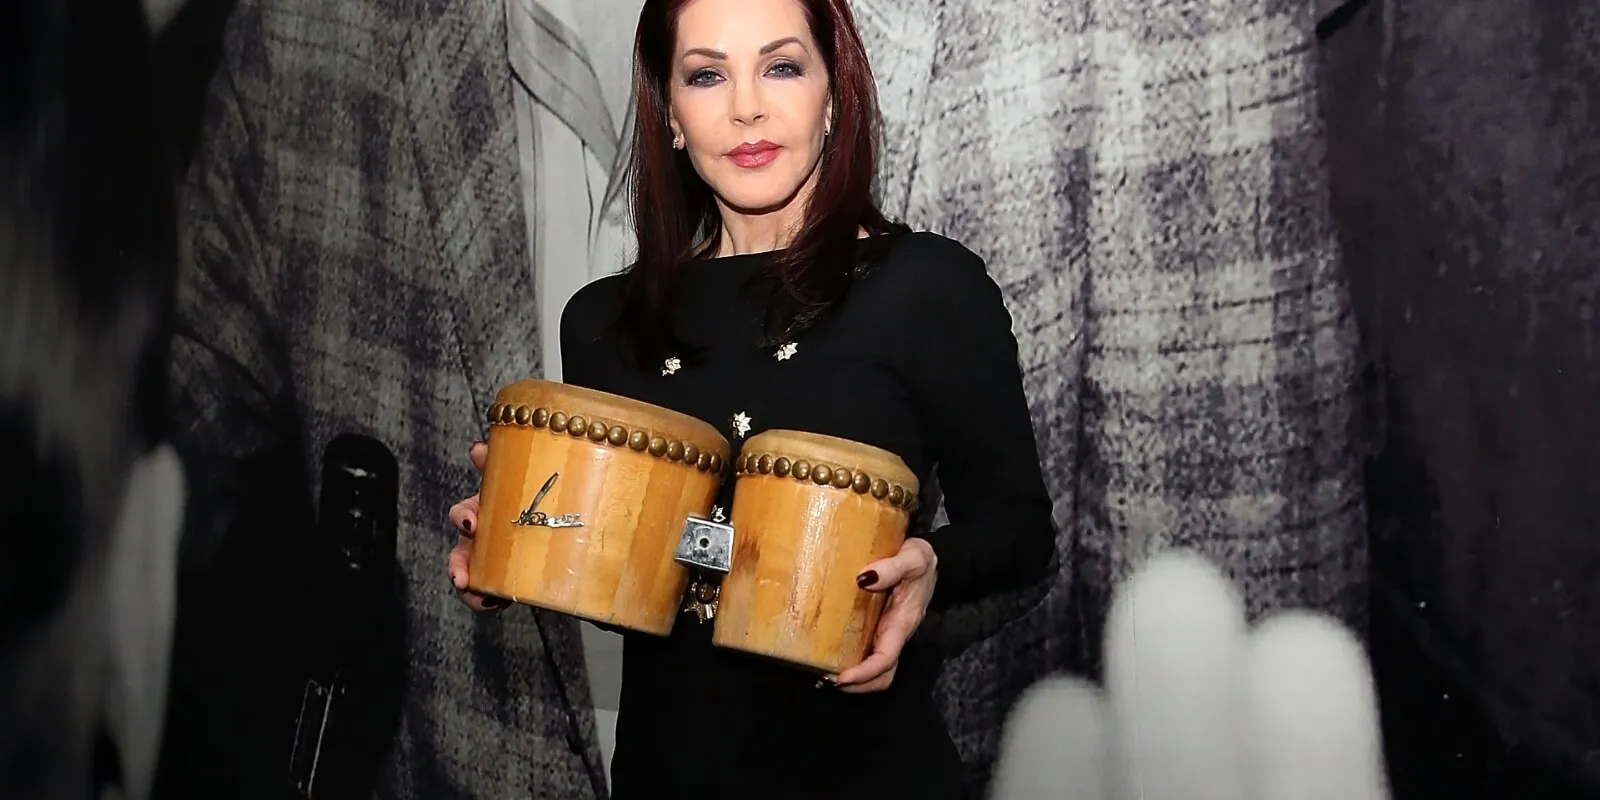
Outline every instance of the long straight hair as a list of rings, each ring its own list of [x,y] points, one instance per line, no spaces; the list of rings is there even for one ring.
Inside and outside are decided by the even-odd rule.
[[[892,234],[904,233],[906,227],[889,221],[877,206],[873,193],[881,135],[881,121],[875,84],[865,49],[846,0],[796,0],[802,4],[828,72],[833,109],[832,134],[825,139],[816,182],[799,231],[786,249],[774,254],[760,275],[775,287],[767,312],[765,331],[767,344],[795,337],[821,319],[845,295],[858,269],[875,258]],[[640,365],[671,355],[693,358],[693,352],[677,335],[669,315],[688,264],[711,254],[721,237],[722,221],[713,192],[694,170],[687,153],[673,149],[669,115],[670,84],[679,15],[690,0],[647,0],[641,11],[634,48],[633,86],[636,108],[629,174],[632,219],[638,242],[638,258],[624,274],[624,314],[619,323],[626,334],[629,355]],[[857,235],[863,228],[870,236],[864,244]]]

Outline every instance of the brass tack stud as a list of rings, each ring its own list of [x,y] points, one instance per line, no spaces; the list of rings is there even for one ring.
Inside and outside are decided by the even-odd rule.
[[[550,430],[556,433],[561,433],[566,431],[568,423],[568,419],[565,413],[557,411],[552,413],[549,419],[549,426]]]
[[[636,430],[628,434],[627,441],[629,448],[635,451],[645,451],[649,444],[649,439],[648,434],[643,431]]]
[[[568,420],[566,431],[571,435],[575,437],[581,437],[587,434],[588,422],[585,417],[578,415],[573,415]]]
[[[607,439],[609,432],[609,428],[603,421],[595,420],[590,423],[587,431],[589,439],[594,442],[601,442]]]
[[[629,436],[628,430],[619,425],[617,426],[612,426],[607,433],[607,440],[609,444],[620,447],[628,442]]]
[[[531,422],[535,428],[543,428],[549,423],[551,415],[548,409],[542,408],[536,408],[533,413]]]
[[[697,466],[701,453],[698,447],[691,443],[684,443],[682,457],[683,462],[687,465],[693,466]]]
[[[816,485],[823,486],[828,485],[832,479],[833,469],[830,465],[824,464],[818,464],[813,466],[811,473],[811,479]]]
[[[858,494],[865,494],[871,486],[872,482],[871,477],[864,472],[859,471],[854,474],[850,485],[853,491]]]
[[[700,451],[696,459],[696,466],[699,471],[709,471],[712,462],[713,454],[705,451]]]
[[[840,466],[833,471],[832,482],[833,487],[841,489],[850,487],[853,480],[853,474],[851,470]]]
[[[508,404],[503,404],[500,408],[500,422],[503,424],[512,424],[514,417],[514,409]]]
[[[888,497],[891,504],[899,505],[903,502],[905,495],[905,488],[895,483],[890,489]]]
[[[709,472],[720,473],[723,466],[723,457],[719,454],[712,454],[709,466],[707,468]]]
[[[652,437],[649,443],[648,451],[652,456],[660,457],[666,453],[668,445],[667,441],[661,437]]]
[[[872,480],[870,490],[873,497],[880,500],[886,498],[890,491],[889,484],[882,478]]]
[[[764,454],[757,459],[756,468],[757,472],[764,475],[771,473],[773,464],[772,456]]]
[[[500,410],[501,406],[497,403],[491,405],[487,413],[487,422],[492,425],[499,421]]]
[[[683,443],[675,440],[668,444],[666,452],[666,458],[670,461],[676,462],[682,460],[685,449]]]
[[[522,426],[528,425],[531,420],[531,409],[525,405],[519,405],[514,408],[513,417],[515,424]]]
[[[793,465],[789,458],[780,456],[774,460],[772,467],[773,474],[779,477],[788,477],[791,471]]]
[[[812,469],[812,465],[807,461],[802,459],[794,462],[792,469],[792,474],[795,479],[804,481],[810,477]]]

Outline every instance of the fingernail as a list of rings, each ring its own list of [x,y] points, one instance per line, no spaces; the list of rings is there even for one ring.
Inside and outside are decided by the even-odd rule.
[[[875,570],[867,570],[859,575],[856,581],[859,587],[864,589],[874,584],[878,581],[878,575]]]
[[[483,603],[484,607],[490,610],[500,610],[510,606],[511,601],[500,598],[486,598]]]
[[[813,688],[819,689],[834,688],[838,688],[838,683],[836,678],[823,677],[817,681]]]
[[[469,454],[473,451],[480,445],[485,445],[487,442],[480,440],[475,440],[472,444],[471,448],[469,448]]]

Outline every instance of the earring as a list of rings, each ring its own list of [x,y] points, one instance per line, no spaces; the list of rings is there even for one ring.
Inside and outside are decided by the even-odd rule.
[[[680,150],[684,148],[685,144],[684,138],[682,134],[677,134],[672,141],[672,145],[673,149]]]

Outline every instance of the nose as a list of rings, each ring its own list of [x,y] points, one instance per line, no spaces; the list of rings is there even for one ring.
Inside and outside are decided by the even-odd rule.
[[[758,123],[766,118],[765,101],[760,79],[735,82],[731,99],[730,117],[735,124],[748,126]]]

